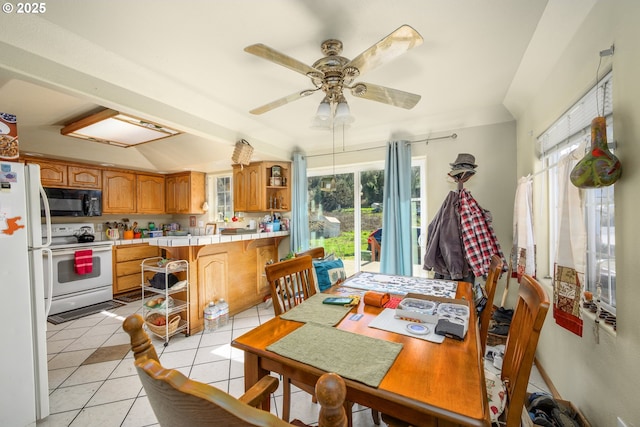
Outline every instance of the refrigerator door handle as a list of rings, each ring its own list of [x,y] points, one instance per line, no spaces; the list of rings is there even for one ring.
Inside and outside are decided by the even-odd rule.
[[[46,235],[46,240],[44,244],[43,243],[43,248],[49,247],[52,243],[52,239],[51,234],[52,236],[51,219],[50,208],[47,196],[43,186],[39,183],[39,190],[40,194],[43,199],[43,203],[45,212],[45,221],[47,230]],[[48,309],[47,312],[48,314]]]
[[[48,258],[47,264],[48,272],[48,281],[45,285],[46,292],[45,293],[45,317],[48,317],[50,312],[52,303],[53,281],[53,255],[51,249],[47,248],[40,249],[48,256],[42,258]]]

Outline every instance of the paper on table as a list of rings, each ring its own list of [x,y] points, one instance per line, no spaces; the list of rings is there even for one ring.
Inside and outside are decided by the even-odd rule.
[[[371,327],[397,333],[408,336],[425,340],[436,343],[442,343],[446,337],[435,334],[435,323],[424,323],[430,330],[428,334],[422,335],[413,334],[407,330],[407,324],[416,323],[395,318],[395,309],[385,309],[368,325]]]

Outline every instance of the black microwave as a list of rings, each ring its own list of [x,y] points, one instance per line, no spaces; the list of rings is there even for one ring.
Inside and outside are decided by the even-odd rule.
[[[58,188],[44,188],[48,199],[51,216],[87,217],[94,216],[102,216],[102,190],[96,190],[74,189]],[[41,198],[41,216],[45,215],[43,200]]]

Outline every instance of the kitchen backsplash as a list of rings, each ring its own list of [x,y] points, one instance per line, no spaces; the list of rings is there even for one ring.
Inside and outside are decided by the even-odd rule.
[[[57,224],[62,223],[89,223],[93,224],[96,232],[95,240],[108,240],[105,232],[107,228],[107,222],[112,224],[115,222],[122,223],[124,219],[128,219],[131,226],[136,221],[139,229],[149,229],[149,223],[154,223],[156,230],[161,230],[163,225],[177,223],[182,231],[186,231],[192,235],[206,235],[206,227],[208,219],[208,215],[132,215],[128,216],[124,215],[104,215],[99,217],[84,217],[80,218],[72,217],[56,217],[52,218],[52,222]],[[218,234],[223,228],[250,228],[255,223],[255,228],[260,229],[260,223],[265,221],[269,215],[254,215],[250,216],[239,216],[237,221],[219,222],[215,222]],[[194,225],[193,217],[195,217],[195,227]]]

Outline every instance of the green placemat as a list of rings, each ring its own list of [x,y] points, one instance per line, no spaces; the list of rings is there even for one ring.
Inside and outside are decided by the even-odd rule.
[[[337,295],[323,294],[317,294],[305,300],[302,304],[293,308],[280,316],[282,319],[296,321],[304,323],[316,323],[330,326],[334,326],[339,323],[352,308],[337,305],[323,304],[324,298],[333,297]]]
[[[297,361],[307,364],[328,372],[334,372],[346,378],[358,381],[370,386],[377,387],[380,383],[395,360],[402,348],[402,344],[386,341],[336,329],[332,327],[314,323],[308,323],[267,347],[268,350]]]

